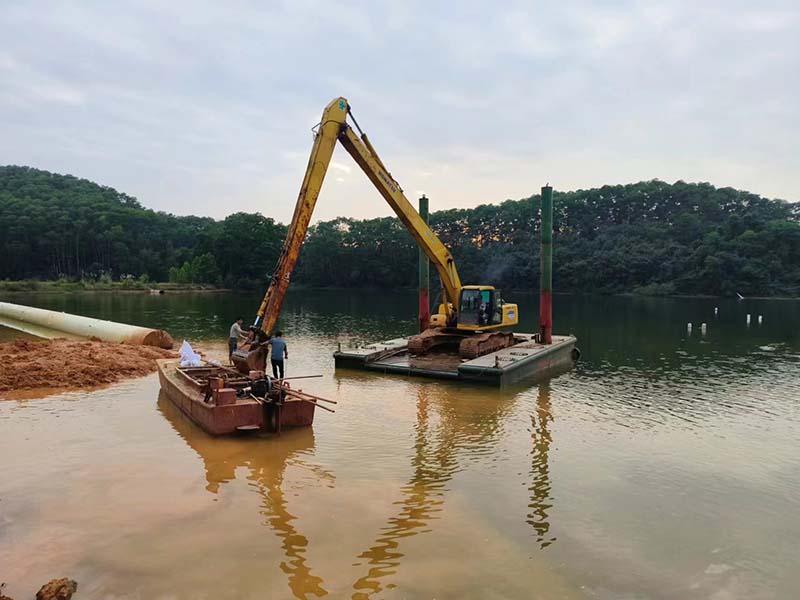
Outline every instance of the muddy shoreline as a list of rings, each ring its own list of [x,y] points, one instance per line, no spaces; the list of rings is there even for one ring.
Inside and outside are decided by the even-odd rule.
[[[146,375],[156,370],[155,359],[178,356],[175,352],[153,347],[94,341],[81,341],[58,339],[43,341],[19,339],[0,344],[0,399],[12,399],[19,394],[25,396],[24,390],[34,391],[39,396],[54,392],[102,387],[128,378]]]

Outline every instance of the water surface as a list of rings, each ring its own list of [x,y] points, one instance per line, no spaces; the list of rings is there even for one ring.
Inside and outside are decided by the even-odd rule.
[[[407,333],[414,327],[414,293],[385,296],[372,292],[297,292],[290,294],[282,323],[290,348],[289,374],[325,374],[303,388],[338,400],[337,414],[319,413],[313,428],[270,439],[212,439],[193,427],[159,395],[157,377],[150,376],[91,393],[73,393],[42,400],[0,402],[0,576],[12,597],[29,597],[49,578],[67,575],[79,581],[81,598],[647,598],[792,598],[800,596],[800,460],[797,453],[800,436],[800,303],[792,301],[729,301],[672,299],[556,297],[556,331],[576,333],[584,357],[575,371],[547,383],[500,390],[358,372],[333,372],[331,353],[339,341],[378,339]],[[170,295],[44,294],[6,300],[169,329],[174,335],[223,347],[229,324],[240,313],[248,319],[259,298],[227,294]],[[535,329],[536,298],[520,294],[524,331]]]

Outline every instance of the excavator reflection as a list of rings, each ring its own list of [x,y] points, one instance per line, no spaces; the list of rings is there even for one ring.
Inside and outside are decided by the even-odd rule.
[[[431,398],[427,386],[421,386],[417,393],[417,416],[413,475],[403,489],[403,497],[396,503],[400,508],[397,514],[389,518],[386,525],[376,537],[372,546],[358,556],[367,561],[368,572],[354,583],[353,600],[366,600],[393,586],[384,581],[397,572],[404,554],[398,549],[402,538],[431,531],[430,524],[443,509],[448,482],[462,469],[460,457],[466,458],[478,447],[483,452],[490,452],[501,437],[505,416],[513,411],[514,403],[505,398],[496,402],[487,401],[473,405],[479,413],[463,413],[463,401],[453,389],[440,388],[437,395]],[[525,520],[534,528],[537,542],[543,549],[556,539],[544,539],[550,528],[549,511],[552,505],[548,459],[549,447],[552,440],[548,428],[551,421],[549,382],[540,386],[535,415],[531,414],[533,445],[531,452],[532,461],[529,512]],[[439,425],[432,427],[430,413],[432,403],[439,417]]]
[[[323,588],[323,579],[313,573],[306,557],[309,539],[297,530],[294,524],[296,518],[289,510],[282,488],[286,466],[297,465],[313,471],[318,479],[332,485],[335,481],[333,474],[303,460],[304,456],[313,452],[315,442],[312,428],[301,428],[279,437],[264,440],[267,451],[259,452],[251,440],[244,444],[235,438],[211,438],[198,429],[160,392],[157,406],[176,431],[203,460],[206,473],[207,491],[217,493],[221,485],[235,479],[237,468],[245,467],[249,469],[248,479],[262,499],[261,510],[267,524],[281,540],[285,558],[279,567],[287,575],[289,588],[296,598],[321,597],[329,593]]]
[[[402,489],[403,497],[394,503],[400,507],[396,514],[387,520],[387,525],[381,529],[370,547],[357,556],[365,562],[368,570],[364,575],[355,581],[353,599],[361,600],[381,592],[383,588],[381,581],[395,573],[404,554],[399,551],[399,543],[403,538],[428,531],[429,524],[442,509],[447,483],[459,469],[455,454],[457,449],[455,430],[448,426],[449,419],[446,411],[442,411],[441,422],[437,425],[431,425],[431,403],[427,390],[423,387],[418,390],[417,395],[414,453],[411,461],[413,468],[412,475]],[[430,443],[438,429],[439,444]]]
[[[355,565],[364,570],[352,583],[351,598],[357,600],[379,597],[397,585],[391,581],[399,572],[405,555],[401,544],[405,538],[432,532],[434,521],[441,517],[452,479],[477,452],[491,454],[504,436],[504,424],[527,395],[499,398],[470,403],[467,411],[457,388],[450,386],[418,386],[416,393],[416,412],[411,472],[394,504],[397,508],[386,520],[365,549],[356,555]],[[292,435],[263,441],[270,446],[267,452],[253,452],[252,444],[243,444],[235,439],[211,439],[199,433],[166,399],[159,398],[159,407],[179,434],[204,461],[208,491],[216,493],[221,485],[236,478],[236,468],[246,467],[249,471],[247,479],[262,498],[261,509],[265,524],[280,538],[285,558],[279,567],[287,575],[289,588],[295,598],[321,597],[332,593],[321,577],[312,570],[307,557],[310,539],[299,531],[283,490],[285,468],[291,464],[314,471],[315,478],[332,485],[335,481],[335,475],[303,459],[314,451],[314,436],[312,430],[294,431]],[[532,423],[530,502],[525,520],[532,528],[541,549],[551,544],[549,514],[552,505],[548,456],[551,437],[549,430],[551,422],[549,387],[545,384],[540,387]]]

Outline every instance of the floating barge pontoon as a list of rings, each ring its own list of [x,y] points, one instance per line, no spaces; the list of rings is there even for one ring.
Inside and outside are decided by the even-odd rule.
[[[334,353],[336,368],[349,368],[395,374],[472,382],[496,386],[503,386],[524,380],[532,382],[572,368],[581,354],[576,347],[577,340],[573,335],[563,336],[553,335],[551,344],[539,344],[537,334],[514,333],[516,343],[512,346],[469,360],[461,358],[455,353],[441,352],[415,356],[408,351],[408,336],[354,348],[340,349]]]
[[[409,336],[347,349],[340,347],[334,354],[336,368],[366,370],[389,374],[435,378],[501,386],[525,381],[532,384],[539,380],[557,375],[573,368],[580,356],[575,335],[552,335],[552,273],[553,189],[548,185],[542,188],[541,223],[540,329],[538,333],[513,333],[513,338],[507,347],[473,358],[462,358],[457,351],[433,348],[429,352],[416,354],[409,350]],[[429,260],[426,252],[420,251],[419,262],[419,318],[420,332],[425,332],[431,323],[429,289]],[[427,197],[420,198],[420,215],[427,221],[429,207]],[[420,345],[415,343],[414,348],[419,349]]]
[[[180,367],[180,359],[162,359],[156,361],[162,390],[170,401],[198,426],[211,435],[224,435],[244,431],[259,431],[278,434],[284,428],[311,426],[313,422],[315,409],[314,402],[287,395],[279,386],[274,386],[262,399],[241,392],[254,382],[233,369],[214,366]]]

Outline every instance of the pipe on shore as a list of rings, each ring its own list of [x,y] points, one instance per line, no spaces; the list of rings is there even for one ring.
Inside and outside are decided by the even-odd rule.
[[[166,331],[141,327],[120,323],[4,302],[0,302],[0,325],[48,338],[61,337],[65,334],[81,338],[94,338],[107,342],[154,346],[167,349],[173,348],[173,340]]]

